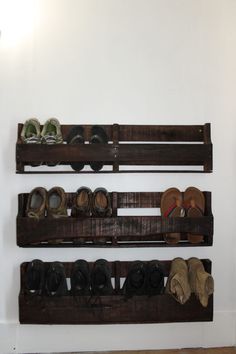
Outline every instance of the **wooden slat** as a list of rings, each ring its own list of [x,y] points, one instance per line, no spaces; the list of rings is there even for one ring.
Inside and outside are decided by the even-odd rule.
[[[206,124],[201,126],[176,126],[120,125],[116,124],[112,125],[101,125],[104,129],[109,137],[110,144],[87,144],[71,145],[66,143],[57,145],[31,144],[26,144],[22,143],[19,137],[23,124],[18,124],[18,141],[16,145],[16,168],[18,173],[25,173],[25,167],[34,163],[48,164],[49,163],[58,163],[67,166],[73,162],[80,161],[88,165],[92,162],[101,161],[105,165],[110,165],[112,172],[117,173],[122,172],[120,166],[170,166],[172,171],[174,166],[202,166],[204,172],[212,172],[212,146],[210,136],[210,124]],[[91,134],[91,125],[84,125],[85,139],[89,141]],[[62,132],[65,139],[73,125],[62,125]],[[33,170],[27,172],[45,172],[34,167]],[[52,166],[50,172],[56,172]],[[146,171],[144,167],[138,172]],[[160,172],[157,170],[152,170],[148,172]],[[70,170],[62,172],[78,172]],[[99,173],[107,172],[102,169]],[[188,171],[185,167],[183,171]],[[83,173],[89,171],[80,171]]]
[[[112,294],[107,296],[80,296],[76,297],[69,295],[60,297],[40,296],[36,296],[28,295],[24,290],[25,278],[25,273],[28,263],[21,264],[21,289],[19,297],[19,311],[20,323],[29,324],[91,324],[126,323],[159,323],[201,321],[212,321],[213,317],[213,295],[209,299],[208,307],[203,308],[198,300],[194,295],[182,306],[169,295],[164,294],[152,296],[141,295],[130,298],[125,297],[119,287],[119,281],[115,279],[116,288]],[[126,277],[132,262],[110,262],[109,265],[112,271],[112,275],[116,277]],[[166,276],[168,276],[171,263],[170,261],[161,261],[162,266]],[[73,263],[63,263],[68,277],[70,276]],[[210,272],[211,261],[207,260],[202,260],[206,270]],[[45,262],[45,272],[50,263]],[[91,270],[94,263],[89,262],[89,266]],[[120,268],[117,271],[116,267]]]

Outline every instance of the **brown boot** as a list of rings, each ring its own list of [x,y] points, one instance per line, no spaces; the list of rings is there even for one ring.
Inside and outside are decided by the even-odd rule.
[[[171,294],[179,303],[183,304],[190,298],[191,292],[189,283],[188,278],[188,267],[186,261],[181,258],[175,258],[172,262],[170,271],[166,286],[166,290],[165,291],[167,294]]]
[[[208,303],[208,299],[211,294],[213,294],[214,290],[214,282],[213,278],[210,274],[206,272],[202,263],[198,258],[193,257],[188,260],[189,278],[190,285],[191,289],[191,292],[195,293],[196,297],[200,299],[199,300],[203,307],[207,307]]]

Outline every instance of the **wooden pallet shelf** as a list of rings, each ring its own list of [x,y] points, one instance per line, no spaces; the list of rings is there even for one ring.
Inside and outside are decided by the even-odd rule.
[[[106,296],[76,296],[71,295],[69,290],[67,296],[57,297],[52,297],[44,295],[40,296],[33,296],[25,291],[25,273],[28,262],[21,265],[21,288],[19,296],[19,316],[21,324],[105,324],[128,323],[157,323],[180,322],[190,322],[213,321],[213,295],[210,296],[208,306],[204,309],[193,293],[190,299],[183,305],[179,304],[171,295],[165,294],[150,296],[145,295],[128,298],[123,294],[121,287],[121,280],[127,276],[128,270],[131,262],[109,262],[111,269],[115,287],[112,295]],[[168,277],[171,261],[161,261],[166,278]],[[72,263],[63,263],[66,271],[66,277],[70,278]],[[202,260],[202,261],[207,272],[211,273],[211,260]],[[89,263],[90,269],[94,263]],[[48,266],[49,262],[44,264]]]
[[[211,192],[203,192],[205,197],[205,216],[198,218],[183,217],[171,218],[165,218],[160,216],[156,210],[157,216],[152,215],[136,216],[129,215],[119,216],[119,212],[125,209],[136,208],[160,208],[162,192],[112,192],[110,195],[112,203],[112,216],[105,218],[88,217],[86,218],[74,218],[69,216],[66,218],[50,219],[46,217],[38,220],[31,218],[25,216],[26,205],[29,194],[19,194],[18,199],[17,234],[17,245],[23,247],[154,247],[211,246],[213,242],[213,217],[211,209]],[[163,238],[163,234],[173,232],[177,232],[181,233],[181,240],[178,244],[172,245],[166,243]],[[188,233],[205,235],[202,243],[194,244],[188,242]],[[67,207],[70,210],[76,193],[66,193]],[[60,243],[50,242],[58,239],[62,240]]]
[[[74,145],[65,144],[65,140],[74,125],[61,125],[62,132],[64,143],[56,145],[32,144],[25,144],[21,142],[20,134],[24,124],[19,123],[18,126],[18,137],[16,145],[16,173],[109,173],[145,172],[149,173],[154,172],[212,172],[212,146],[210,132],[210,124],[200,125],[161,126],[155,125],[101,125],[106,132],[109,138],[109,144],[88,144],[91,133],[91,125],[83,125],[86,144]],[[98,172],[94,172],[90,167],[79,172],[74,171],[69,164],[80,161],[89,166],[89,163],[96,161],[102,161],[104,164],[104,168]],[[48,167],[47,163],[59,163],[59,171],[58,166]],[[29,167],[33,163],[41,163],[42,165],[38,167]],[[64,166],[65,170],[60,168]]]

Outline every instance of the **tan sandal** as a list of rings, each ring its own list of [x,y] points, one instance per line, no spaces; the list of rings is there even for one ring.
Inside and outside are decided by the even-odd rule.
[[[203,193],[198,189],[194,187],[190,187],[185,190],[184,195],[184,205],[186,212],[186,216],[192,218],[204,216],[205,206],[205,198]],[[194,244],[203,242],[204,240],[204,236],[202,235],[189,233],[188,236],[188,240],[190,243],[194,243]]]
[[[161,215],[164,217],[183,217],[185,214],[184,208],[182,206],[182,195],[180,191],[176,188],[168,188],[163,194],[161,200]],[[180,240],[180,233],[167,233],[163,235],[164,240],[169,244],[175,244],[179,242]]]

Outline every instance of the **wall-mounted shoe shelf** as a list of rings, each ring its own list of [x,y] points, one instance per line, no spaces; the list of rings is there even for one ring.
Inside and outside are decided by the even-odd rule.
[[[119,216],[124,209],[137,208],[160,208],[162,192],[127,192],[123,193],[110,192],[113,213],[111,217],[103,218],[88,217],[86,218],[78,218],[72,217],[52,219],[45,217],[41,219],[30,218],[25,216],[26,205],[29,194],[20,194],[18,197],[19,206],[17,219],[17,245],[23,247],[132,247],[166,247],[175,246],[179,247],[188,246],[211,246],[213,241],[213,217],[211,209],[211,192],[204,192],[205,200],[205,216],[196,218],[185,217],[167,218],[152,215],[138,216],[127,215],[123,216]],[[172,245],[166,243],[163,239],[163,234],[173,232],[177,232],[181,233],[181,240],[178,244]],[[195,244],[188,242],[188,233],[204,235],[203,242]],[[75,194],[73,193],[66,193],[67,204],[67,208],[71,209]],[[55,240],[61,240],[57,244]],[[154,211],[158,215],[158,210]]]
[[[213,321],[213,294],[209,298],[208,306],[205,309],[193,293],[189,300],[183,305],[179,304],[171,295],[165,294],[150,296],[145,295],[128,298],[123,294],[122,287],[122,281],[127,275],[129,267],[131,262],[109,262],[111,268],[114,286],[113,294],[105,296],[72,296],[68,290],[68,295],[59,297],[43,295],[39,296],[35,296],[26,292],[25,287],[25,273],[28,262],[21,265],[21,288],[19,296],[19,313],[20,323],[25,324],[105,324],[128,323],[154,323]],[[161,261],[166,278],[168,277],[171,261]],[[71,273],[72,263],[63,263],[66,271],[66,275],[69,279]],[[208,260],[202,260],[206,271],[211,273],[211,262]],[[48,266],[49,262],[44,264]],[[92,263],[88,264],[92,267]]]
[[[109,144],[88,144],[91,132],[91,125],[83,125],[84,131],[85,144],[74,145],[66,144],[65,140],[74,125],[62,125],[61,127],[64,143],[56,145],[34,144],[28,144],[22,143],[20,136],[24,124],[18,124],[18,137],[16,147],[16,173],[91,173],[152,172],[212,172],[212,146],[210,132],[210,123],[203,125],[181,125],[177,126],[145,125],[103,125],[101,126],[106,132],[109,139]],[[100,161],[104,163],[104,167],[98,172],[94,172],[90,167],[86,168],[79,172],[74,171],[70,165],[73,162],[85,162],[89,167],[89,162]],[[60,164],[59,166],[46,166],[51,163]],[[31,167],[30,164],[42,164],[38,167]],[[60,169],[64,166],[65,170]]]

